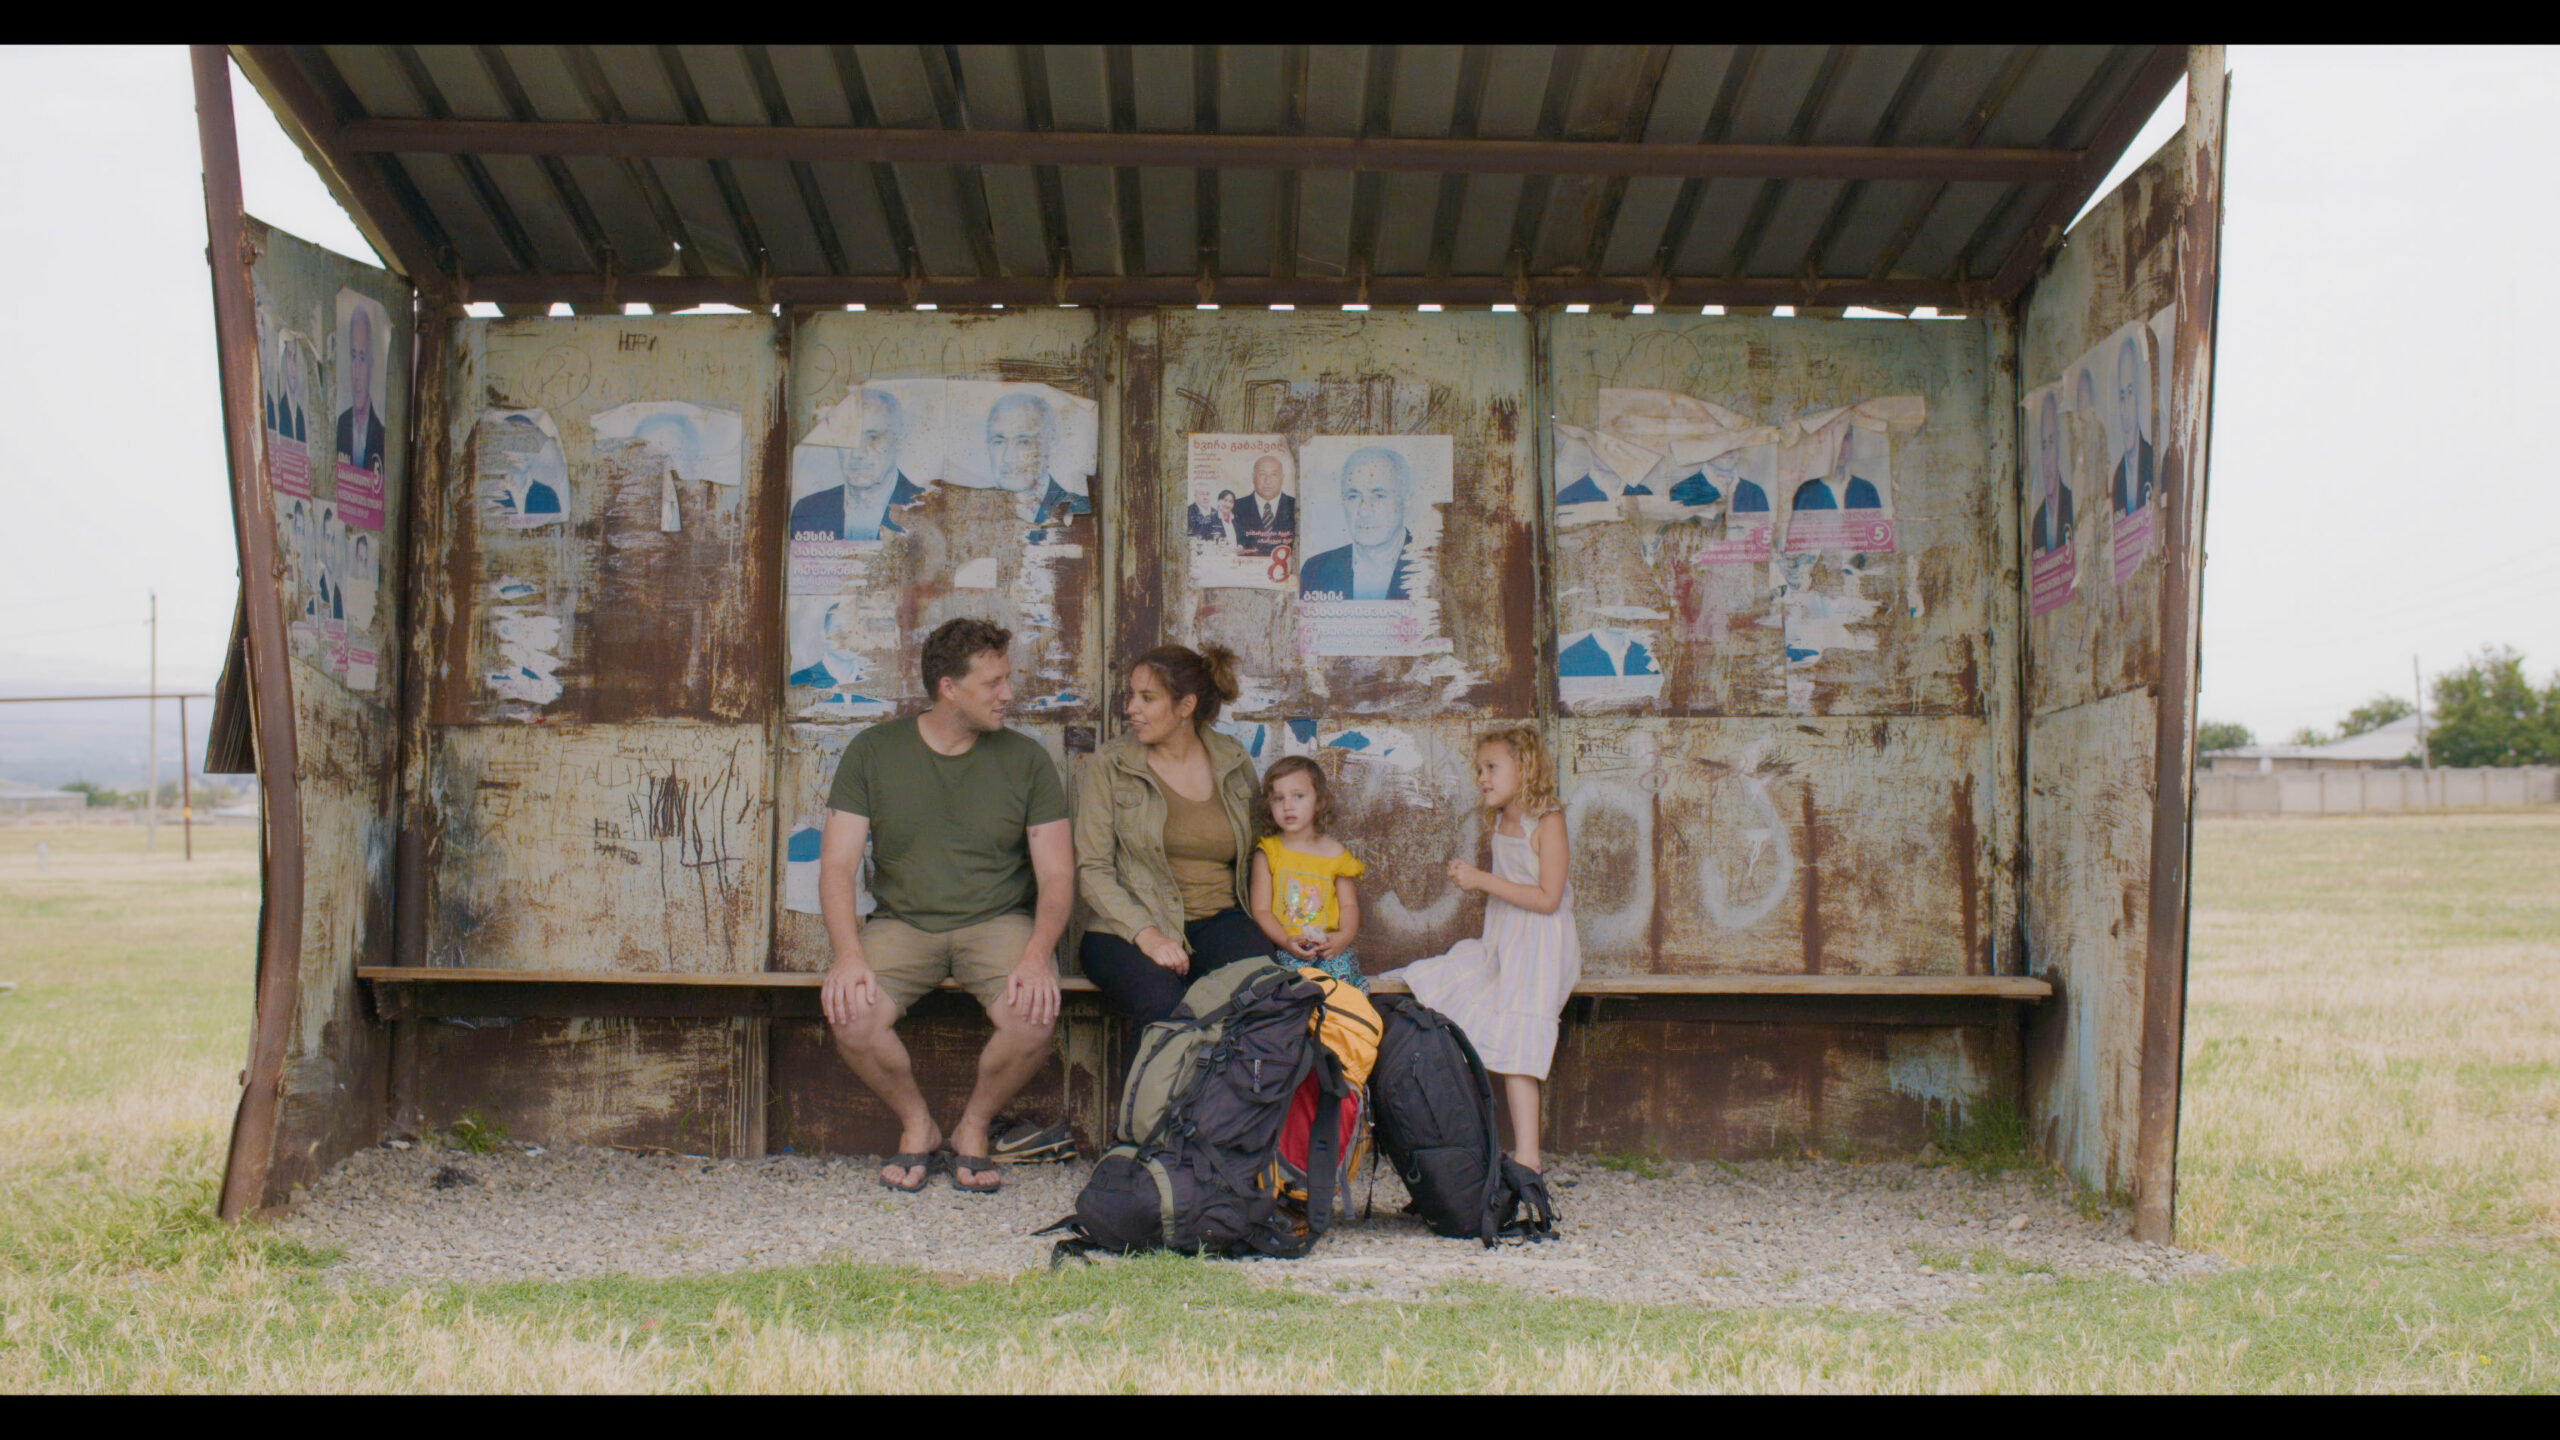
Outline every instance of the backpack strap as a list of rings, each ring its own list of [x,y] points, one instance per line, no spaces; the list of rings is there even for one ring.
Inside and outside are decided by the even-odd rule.
[[[1337,1056],[1324,1047],[1318,1046],[1319,1091],[1316,1111],[1309,1135],[1306,1166],[1308,1182],[1307,1214],[1311,1237],[1321,1237],[1329,1228],[1343,1158],[1340,1131],[1341,1108],[1348,1086]]]
[[[1142,1164],[1152,1177],[1159,1193],[1163,1243],[1168,1249],[1175,1248],[1178,1216],[1175,1207],[1174,1188],[1167,1170],[1157,1153],[1148,1153],[1142,1160]]]

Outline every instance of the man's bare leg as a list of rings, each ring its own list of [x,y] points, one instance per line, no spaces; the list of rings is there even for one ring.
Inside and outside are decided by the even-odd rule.
[[[996,1114],[1040,1071],[1050,1056],[1054,1023],[1034,1025],[1014,1006],[1000,1000],[986,1009],[995,1031],[979,1056],[977,1082],[950,1142],[957,1155],[987,1156],[991,1143],[990,1128]],[[997,1172],[954,1168],[954,1182],[966,1185],[986,1185]]]
[[[900,1123],[899,1153],[931,1154],[941,1146],[942,1136],[915,1081],[910,1056],[893,1029],[898,1014],[886,1001],[866,1006],[851,1024],[829,1026],[836,1052],[863,1083],[893,1111]],[[921,1183],[925,1166],[882,1167],[881,1179],[905,1189]]]

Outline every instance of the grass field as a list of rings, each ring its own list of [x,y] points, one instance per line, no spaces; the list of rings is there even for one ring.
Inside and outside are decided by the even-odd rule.
[[[137,831],[1,829],[0,993],[0,1390],[1083,1390],[2549,1391],[2560,1387],[2560,814],[2209,823],[2199,832],[2179,1238],[2239,1262],[2222,1276],[2165,1286],[2110,1279],[1996,1289],[1940,1326],[1824,1314],[1627,1307],[1461,1288],[1430,1304],[1336,1303],[1248,1287],[1228,1267],[1168,1260],[990,1282],[827,1264],[709,1279],[400,1288],[341,1281],[321,1256],[257,1228],[221,1228],[209,1214],[246,1041],[256,858],[246,831],[200,831],[196,862],[179,862],[174,833],[147,859]]]

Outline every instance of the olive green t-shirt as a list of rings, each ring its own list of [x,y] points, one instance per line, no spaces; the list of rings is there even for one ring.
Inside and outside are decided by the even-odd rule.
[[[1009,729],[981,735],[968,753],[942,756],[924,741],[913,716],[872,726],[848,742],[829,793],[830,808],[870,819],[875,911],[930,933],[943,933],[1037,905],[1037,884],[1027,847],[1026,828],[1068,818],[1068,808],[1055,765],[1035,740]]]

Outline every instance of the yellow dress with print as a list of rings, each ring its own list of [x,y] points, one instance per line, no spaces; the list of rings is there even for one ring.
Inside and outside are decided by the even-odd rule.
[[[1271,875],[1272,915],[1292,934],[1323,934],[1340,927],[1341,920],[1337,880],[1362,876],[1366,865],[1347,851],[1335,856],[1312,856],[1290,849],[1276,835],[1257,842]],[[1303,961],[1365,991],[1365,979],[1353,954],[1348,951],[1332,959]]]

